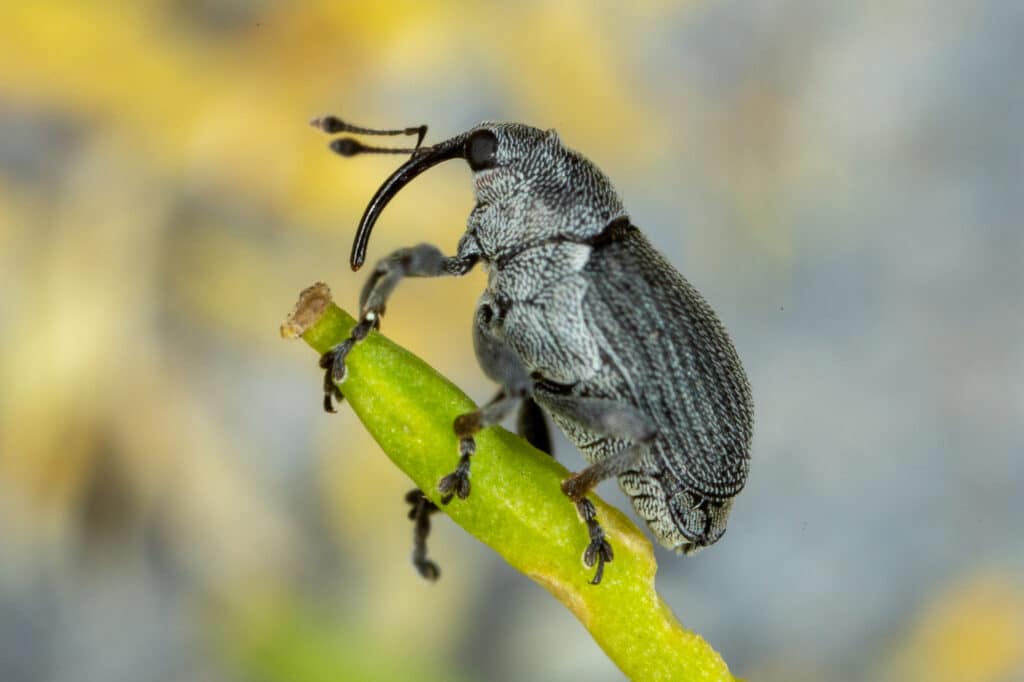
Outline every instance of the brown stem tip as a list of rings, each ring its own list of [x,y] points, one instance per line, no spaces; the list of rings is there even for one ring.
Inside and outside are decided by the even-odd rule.
[[[318,282],[301,292],[299,299],[294,309],[281,324],[280,331],[282,338],[291,339],[300,338],[306,331],[317,323],[332,301],[330,289],[325,283]]]

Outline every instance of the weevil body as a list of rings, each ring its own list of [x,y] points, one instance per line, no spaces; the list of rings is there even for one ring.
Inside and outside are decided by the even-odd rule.
[[[563,146],[556,133],[519,124],[485,123],[437,145],[399,151],[365,146],[348,137],[331,145],[339,153],[402,151],[413,154],[379,189],[363,215],[351,255],[354,270],[362,264],[370,232],[382,208],[411,179],[441,161],[460,157],[469,163],[477,202],[454,256],[446,257],[430,244],[401,250],[380,261],[361,292],[361,319],[351,337],[323,357],[327,409],[340,394],[333,383],[344,379],[344,361],[349,350],[378,324],[387,298],[403,276],[463,275],[479,262],[488,271],[488,283],[475,311],[474,346],[481,368],[502,388],[494,400],[454,421],[460,444],[459,466],[438,483],[445,503],[470,494],[469,473],[475,432],[497,423],[518,406],[520,432],[549,452],[546,428],[539,406],[581,450],[590,465],[561,484],[589,529],[590,541],[583,554],[585,565],[596,566],[595,585],[614,554],[586,494],[600,481],[614,476],[662,545],[688,554],[717,541],[724,533],[733,498],[742,489],[748,473],[753,420],[751,389],[732,343],[711,307],[631,222],[610,180],[585,157]],[[437,577],[437,566],[426,558],[425,541],[434,505],[416,490],[408,496],[416,526],[414,563],[425,577]],[[324,131],[381,134],[426,133],[424,127],[393,131],[370,131],[327,117],[313,122]]]

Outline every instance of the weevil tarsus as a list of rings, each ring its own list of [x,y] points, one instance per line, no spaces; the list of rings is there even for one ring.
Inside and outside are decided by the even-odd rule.
[[[440,575],[440,570],[437,564],[427,558],[427,549],[426,542],[431,530],[430,515],[438,511],[438,507],[417,487],[406,494],[405,501],[412,506],[408,513],[408,518],[414,522],[412,563],[422,577],[430,581],[436,581]]]

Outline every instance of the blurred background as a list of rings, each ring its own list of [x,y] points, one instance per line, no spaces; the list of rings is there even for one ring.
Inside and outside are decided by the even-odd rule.
[[[559,603],[441,516],[430,545],[444,572],[438,584],[423,583],[409,564],[412,531],[402,499],[409,485],[347,411],[324,415],[315,354],[278,336],[278,325],[304,286],[325,279],[342,305],[354,309],[362,278],[346,266],[354,228],[368,199],[401,158],[339,159],[306,121],[328,111],[365,126],[431,125],[428,142],[447,138],[487,118],[559,129],[564,142],[594,160],[616,183],[634,220],[708,298],[729,327],[754,386],[758,415],[752,472],[722,543],[690,559],[659,550],[659,588],[684,623],[709,639],[737,674],[752,680],[1024,680],[1024,133],[1024,4],[1013,2],[632,2],[315,2],[182,0],[0,3],[0,680],[12,681],[618,680],[622,677]],[[469,320],[485,278],[477,271],[463,280],[407,282],[391,302],[383,329],[483,401],[493,392],[472,358]],[[368,258],[428,239],[452,253],[472,205],[469,172],[453,162],[412,183],[383,213]],[[572,470],[582,459],[562,438],[557,455]],[[625,506],[614,483],[601,494]]]

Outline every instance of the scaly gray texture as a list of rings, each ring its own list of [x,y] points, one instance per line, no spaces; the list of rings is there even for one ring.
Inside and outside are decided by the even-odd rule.
[[[753,421],[752,393],[742,366],[724,327],[701,296],[626,218],[623,206],[609,180],[588,159],[563,147],[556,133],[517,124],[483,124],[475,130],[489,129],[499,140],[494,167],[473,174],[477,201],[459,248],[459,259],[482,259],[490,278],[479,304],[488,333],[514,350],[534,381],[534,397],[591,463],[604,460],[632,444],[626,440],[594,433],[559,409],[565,397],[603,398],[636,408],[658,431],[635,467],[619,476],[620,485],[663,546],[690,553],[717,541],[724,533],[732,498],[742,489],[748,473]]]
[[[344,380],[346,355],[379,323],[389,297],[403,277],[459,276],[481,261],[490,275],[475,312],[474,346],[481,368],[503,388],[492,401],[453,421],[459,441],[458,467],[438,482],[442,504],[471,495],[471,459],[476,450],[474,433],[500,422],[525,401],[534,400],[582,451],[591,465],[563,481],[562,488],[589,529],[590,542],[582,557],[586,566],[598,565],[592,583],[598,584],[613,553],[587,494],[600,481],[614,476],[663,546],[688,553],[716,542],[725,531],[732,499],[742,488],[748,475],[753,418],[751,389],[731,341],[709,305],[631,223],[609,179],[587,159],[562,145],[557,133],[518,124],[485,123],[454,138],[417,150],[381,185],[365,211],[353,246],[352,267],[361,266],[371,231],[383,207],[413,178],[440,162],[461,157],[470,164],[477,201],[455,256],[447,257],[429,243],[396,251],[378,262],[360,294],[361,316],[350,337],[323,356],[325,409],[333,411],[332,400],[342,398],[335,382]],[[437,578],[438,566],[426,558],[426,532],[416,534],[415,566],[426,578]],[[327,132],[373,132],[326,116],[313,122]],[[342,156],[372,150],[348,138],[331,143]],[[424,523],[423,508],[415,518]]]

